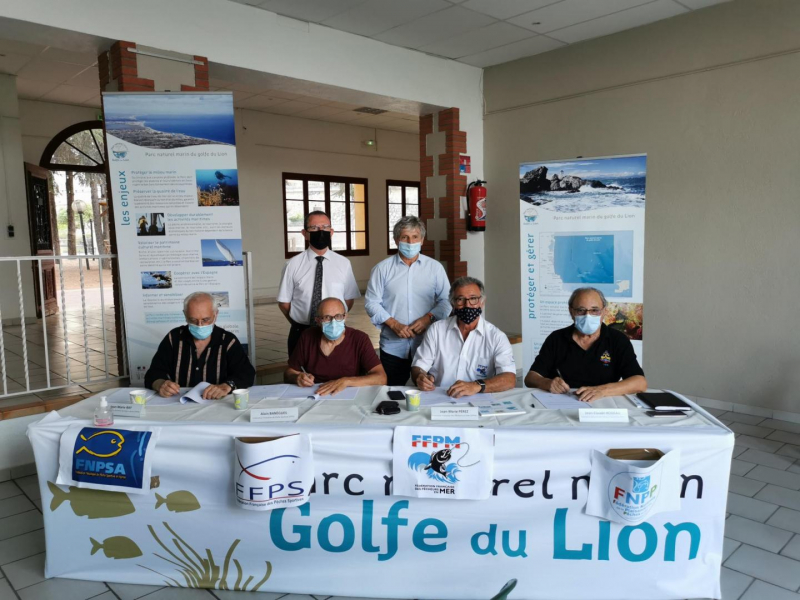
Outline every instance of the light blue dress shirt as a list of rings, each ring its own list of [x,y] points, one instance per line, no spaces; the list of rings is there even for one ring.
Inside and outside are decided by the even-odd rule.
[[[388,354],[406,359],[413,357],[417,348],[422,342],[424,334],[405,339],[398,337],[389,327],[381,325],[391,317],[407,326],[430,311],[438,321],[447,318],[451,311],[448,295],[450,286],[446,273],[440,262],[422,254],[410,266],[404,263],[398,253],[380,262],[372,269],[365,297],[365,308],[371,319],[372,323],[381,329],[380,348]]]

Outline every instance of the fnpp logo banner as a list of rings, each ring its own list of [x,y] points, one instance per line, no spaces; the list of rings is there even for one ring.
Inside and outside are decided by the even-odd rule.
[[[135,493],[145,493],[149,491],[151,458],[158,431],[154,428],[144,428],[135,430],[119,428],[74,427],[65,431],[61,438],[58,484],[114,491],[126,490]]]
[[[656,513],[680,510],[679,468],[680,462],[680,452],[675,449],[656,461],[629,461],[615,460],[595,450],[592,455],[592,466],[588,500],[586,511],[588,515],[596,516],[627,525],[636,525],[643,522]]]
[[[395,427],[393,447],[393,494],[397,495],[424,498],[479,499],[488,498],[491,492],[494,457],[494,431],[486,429],[415,427]]]

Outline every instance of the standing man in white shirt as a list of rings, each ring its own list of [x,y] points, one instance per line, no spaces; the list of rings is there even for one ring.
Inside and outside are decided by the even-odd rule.
[[[409,380],[412,362],[416,350],[422,342],[423,336],[433,322],[447,318],[451,310],[448,298],[449,282],[443,266],[435,259],[419,254],[426,232],[425,225],[415,216],[405,216],[396,223],[393,230],[393,236],[399,253],[380,262],[372,269],[365,297],[365,307],[374,325],[381,329],[380,344],[380,359],[388,378],[388,386],[404,386]]]
[[[288,341],[288,350],[290,357],[302,332],[313,324],[320,302],[325,298],[337,298],[345,303],[348,311],[352,308],[355,299],[361,296],[355,279],[350,261],[330,249],[331,239],[334,232],[329,216],[321,211],[313,211],[306,216],[302,233],[304,237],[309,243],[309,248],[290,259],[284,267],[277,298],[279,307],[291,325]]]
[[[447,319],[433,324],[428,331],[413,360],[412,379],[419,389],[426,391],[439,387],[447,388],[448,395],[455,398],[487,392],[499,392],[513,389],[516,381],[516,368],[510,343],[504,333],[481,316],[485,302],[484,285],[480,280],[470,277],[461,277],[452,283],[449,298],[455,314]]]

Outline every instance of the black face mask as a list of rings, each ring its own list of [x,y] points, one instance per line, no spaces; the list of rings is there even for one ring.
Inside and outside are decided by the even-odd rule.
[[[461,308],[456,308],[454,312],[460,321],[467,325],[471,324],[473,322],[481,316],[482,310],[481,308],[474,308],[465,306]]]
[[[330,231],[319,230],[317,231],[309,232],[309,241],[311,246],[316,249],[322,250],[330,247],[331,239],[331,235]]]

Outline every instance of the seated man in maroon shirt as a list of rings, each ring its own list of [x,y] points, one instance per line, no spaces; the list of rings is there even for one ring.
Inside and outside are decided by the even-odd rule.
[[[334,395],[349,387],[356,387],[386,384],[387,379],[384,369],[368,335],[345,325],[347,314],[344,304],[338,298],[326,298],[320,302],[315,321],[318,326],[310,328],[303,332],[289,360],[288,367],[284,373],[284,382],[308,388],[316,383],[321,383],[317,393],[321,395]]]

